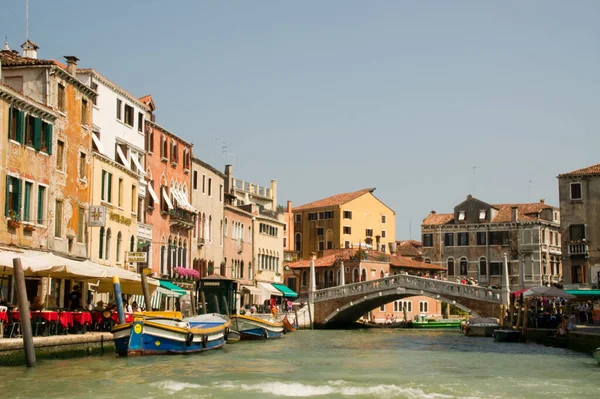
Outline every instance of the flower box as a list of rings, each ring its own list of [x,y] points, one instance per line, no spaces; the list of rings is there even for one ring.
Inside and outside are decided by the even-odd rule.
[[[18,228],[21,224],[22,223],[18,220],[8,219],[7,224],[9,228],[14,228],[14,229]]]
[[[29,224],[25,224],[24,226],[24,230],[27,231],[31,231],[29,232],[35,231],[35,227],[34,226]]]

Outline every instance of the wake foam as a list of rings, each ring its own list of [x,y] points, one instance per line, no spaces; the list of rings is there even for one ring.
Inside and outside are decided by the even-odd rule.
[[[156,387],[162,390],[167,392],[169,394],[174,394],[183,390],[188,389],[193,389],[206,388],[206,386],[196,384],[180,382],[172,380],[164,380],[166,381],[161,381],[150,384],[151,386]]]
[[[394,398],[419,399],[450,399],[456,397],[437,393],[427,393],[418,388],[402,387],[394,385],[388,385],[384,384],[371,386],[349,386],[343,381],[330,381],[325,385],[312,385],[294,382],[286,382],[274,381],[272,382],[264,382],[253,384],[248,384],[229,382],[216,383],[216,385],[225,389],[235,389],[243,391],[247,391],[258,392],[271,395],[278,397],[308,397],[332,395],[353,396],[365,396]]]

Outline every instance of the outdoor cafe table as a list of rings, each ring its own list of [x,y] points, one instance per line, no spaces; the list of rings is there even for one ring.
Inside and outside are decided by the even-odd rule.
[[[59,313],[55,311],[31,311],[31,316],[34,317],[39,317],[43,319],[48,322],[58,322],[59,320]]]
[[[90,313],[88,312],[74,312],[72,313],[73,321],[81,325],[91,325],[92,323],[92,317]]]
[[[133,321],[133,314],[131,313],[125,313],[125,322],[128,323],[132,323]],[[118,324],[119,323],[118,312],[113,312],[111,318],[112,316],[113,321]]]
[[[0,321],[5,322],[3,323],[8,323],[8,313],[6,312],[0,312]]]

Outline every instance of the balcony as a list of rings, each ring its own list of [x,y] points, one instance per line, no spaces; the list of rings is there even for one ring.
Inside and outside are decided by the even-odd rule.
[[[581,256],[588,257],[588,246],[587,241],[583,240],[580,240],[576,241],[568,241],[568,247],[569,255],[572,256]]]
[[[271,199],[272,194],[271,189],[266,187],[251,183],[246,181],[234,179],[234,186],[236,190],[246,192],[252,195],[255,195],[267,199]]]
[[[170,220],[170,226],[175,226],[181,228],[188,229],[192,229],[194,226],[194,220],[195,214],[191,212],[182,209],[177,208],[169,210]]]
[[[270,210],[261,208],[259,208],[259,214],[273,219],[278,220],[279,213],[275,211]]]

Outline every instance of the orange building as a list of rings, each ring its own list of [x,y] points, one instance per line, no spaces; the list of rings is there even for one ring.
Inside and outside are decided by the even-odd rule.
[[[152,121],[147,120],[145,129],[147,146],[146,162],[147,174],[146,172],[148,194],[146,198],[146,223],[152,226],[152,241],[150,247],[150,266],[155,276],[169,279],[174,278],[178,267],[191,268],[190,255],[191,233],[196,223],[197,211],[192,207],[190,199],[190,179],[192,145]]]

